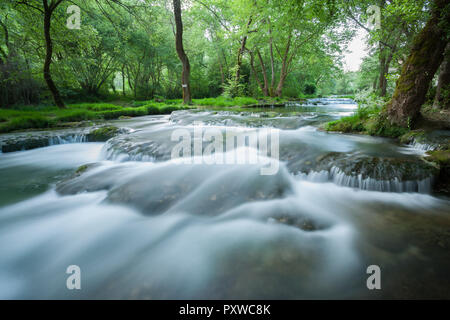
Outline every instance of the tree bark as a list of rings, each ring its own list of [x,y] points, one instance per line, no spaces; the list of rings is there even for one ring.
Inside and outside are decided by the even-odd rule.
[[[379,62],[380,71],[379,69],[379,80],[380,96],[384,97],[386,94],[387,83],[386,74],[386,49],[381,47],[381,43],[380,45]]]
[[[376,91],[378,82],[378,76],[376,76],[374,80],[372,85],[373,91]]]
[[[261,91],[264,92],[263,86],[261,82],[258,77],[258,75],[255,68],[254,63],[254,53],[251,51],[249,51],[250,57],[250,64],[252,72],[255,78],[257,84]]]
[[[282,91],[287,74],[288,66],[290,62],[290,59],[288,60],[289,53],[291,45],[292,33],[292,31],[289,35],[288,40],[284,54],[282,62],[282,66],[280,74],[280,77],[275,93],[276,96],[281,97],[282,95]]]
[[[184,50],[183,43],[183,27],[181,13],[181,5],[180,0],[173,0],[174,14],[176,29],[175,40],[176,38],[176,50],[179,58],[182,64],[182,70],[181,77],[183,97],[183,104],[191,104],[192,102],[190,86],[190,65],[189,60]]]
[[[223,66],[220,55],[218,55],[218,60],[220,72],[221,78],[221,83],[222,89],[225,83],[225,76]]]
[[[125,88],[125,75],[124,66],[123,64],[121,69],[122,81],[122,94],[125,98],[126,95]]]
[[[385,97],[387,93],[387,80],[386,75],[388,74],[389,70],[390,63],[391,63],[393,58],[393,54],[396,49],[397,45],[395,43],[392,48],[388,48],[384,47],[382,49],[380,45],[380,68],[379,81],[380,95],[381,97]],[[386,53],[389,51],[389,54]]]
[[[263,75],[264,83],[264,85],[262,89],[264,96],[269,96],[268,81],[267,73],[266,72],[265,65],[259,50],[257,50],[257,55],[259,60]]]
[[[247,34],[245,34],[242,39],[241,41],[241,45],[239,48],[237,58],[237,65],[235,77],[236,83],[239,83],[240,79],[240,74],[242,62],[242,57],[245,50],[247,38],[248,38]],[[247,31],[250,26],[252,22],[252,18],[250,17],[247,24],[245,32],[247,32]]]
[[[450,91],[450,43],[448,43],[445,50],[444,59],[440,67],[440,71],[436,93],[433,105],[434,108],[449,109],[450,107],[450,97],[444,97],[442,92],[446,91],[446,95],[450,95],[449,89]]]
[[[402,69],[400,77],[397,81],[395,91],[391,100],[387,107],[387,114],[390,122],[403,127],[407,127],[414,123],[420,114],[420,109],[425,100],[430,83],[439,66],[442,62],[446,45],[445,30],[439,26],[443,10],[448,0],[436,0],[430,17],[422,31],[416,36],[409,56]]]
[[[270,96],[274,96],[274,92],[275,76],[274,58],[273,51],[273,43],[272,30],[270,22],[270,19],[269,22],[269,36],[270,34],[269,41],[270,60],[271,64],[271,80],[269,92]]]
[[[51,76],[50,67],[52,60],[53,46],[50,32],[51,28],[51,17],[54,10],[61,2],[61,0],[48,4],[47,0],[43,0],[44,10],[44,32],[46,48],[46,54],[44,63],[43,72],[44,78],[49,89],[53,97],[55,104],[60,108],[65,108],[65,105],[55,84]]]

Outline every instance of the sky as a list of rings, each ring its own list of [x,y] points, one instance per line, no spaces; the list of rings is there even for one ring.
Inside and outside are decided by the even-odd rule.
[[[368,51],[366,49],[366,44],[365,42],[369,34],[363,29],[359,28],[355,36],[348,46],[347,51],[344,55],[344,71],[355,71],[359,70],[363,58],[368,55]]]

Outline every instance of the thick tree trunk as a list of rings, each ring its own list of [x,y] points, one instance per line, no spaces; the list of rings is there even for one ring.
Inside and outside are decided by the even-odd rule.
[[[450,43],[448,43],[445,50],[444,59],[440,67],[440,71],[439,75],[437,88],[435,97],[433,105],[434,108],[441,108],[450,109],[450,101],[449,97],[443,97],[444,90],[448,96],[450,88]]]
[[[190,65],[189,60],[184,50],[183,43],[183,27],[181,15],[181,5],[180,0],[173,0],[174,13],[176,28],[176,32],[175,36],[176,40],[176,50],[179,58],[182,64],[182,71],[181,75],[183,98],[183,104],[191,104],[192,102],[190,87]]]
[[[55,104],[60,108],[65,108],[65,105],[55,84],[51,76],[50,67],[52,60],[53,47],[50,33],[51,25],[51,16],[56,6],[48,6],[47,0],[43,0],[44,6],[44,32],[46,48],[46,54],[44,63],[43,72],[44,78],[49,89],[53,97]]]
[[[394,94],[387,108],[388,118],[392,124],[407,127],[415,121],[420,114],[420,109],[425,100],[426,94],[432,79],[443,59],[444,50],[446,46],[445,35],[445,31],[438,25],[440,21],[442,12],[448,0],[437,0],[433,3],[435,5],[430,18],[421,32],[416,36],[409,56],[402,69],[401,75],[397,82]]]

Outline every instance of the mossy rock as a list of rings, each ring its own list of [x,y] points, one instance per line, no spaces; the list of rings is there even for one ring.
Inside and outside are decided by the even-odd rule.
[[[37,148],[45,147],[49,145],[49,141],[48,137],[29,137],[31,138],[23,139],[11,139],[4,142],[1,147],[1,151],[4,153],[11,152],[26,150],[29,150]]]
[[[414,131],[410,131],[404,134],[399,138],[400,142],[406,144],[411,143],[415,141],[421,142],[422,141],[425,134],[425,131],[423,130],[412,130]]]
[[[87,171],[91,169],[99,166],[99,164],[97,163],[89,163],[91,164],[80,165],[82,166],[78,167],[74,174],[74,177],[77,177],[81,175]]]
[[[121,129],[118,128],[114,126],[106,126],[94,130],[87,134],[87,140],[90,142],[104,142],[114,137],[122,132]]]
[[[356,154],[350,155],[336,152],[332,152],[318,158],[315,171],[319,171],[324,170],[329,171],[332,167],[336,167],[348,176],[356,176],[361,175],[362,179],[370,178],[380,180],[392,180],[397,179],[400,181],[416,181],[435,176],[439,171],[433,166],[420,159],[412,158],[375,157]]]
[[[435,151],[429,151],[428,150],[426,159],[429,161],[439,164],[441,166],[450,166],[450,150],[437,150]]]
[[[437,165],[440,169],[439,174],[437,178],[435,189],[436,192],[443,194],[450,197],[450,150],[448,149],[446,150],[442,150],[428,151],[425,159]]]

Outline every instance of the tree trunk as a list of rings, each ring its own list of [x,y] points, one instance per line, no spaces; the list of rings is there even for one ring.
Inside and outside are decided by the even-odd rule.
[[[282,97],[282,89],[284,85],[285,80],[287,76],[288,64],[289,66],[290,60],[288,60],[290,45],[291,47],[292,31],[289,35],[288,40],[284,54],[282,62],[282,66],[280,74],[280,78],[275,92],[275,96]]]
[[[397,81],[395,91],[391,100],[387,107],[388,118],[391,124],[407,127],[415,121],[420,114],[420,109],[425,100],[430,83],[443,59],[444,50],[446,46],[445,35],[445,31],[439,25],[441,14],[448,0],[436,0],[430,18],[421,32],[416,36],[409,56],[402,69],[400,77]]]
[[[269,42],[270,59],[271,65],[271,80],[269,92],[270,96],[272,96],[274,95],[274,91],[275,75],[274,58],[273,51],[273,45],[272,30],[270,25],[269,30],[269,35],[270,33]],[[270,24],[270,19],[269,21],[269,26]]]
[[[183,98],[183,104],[191,104],[192,102],[190,87],[190,65],[189,60],[184,50],[183,43],[183,27],[181,15],[181,7],[180,0],[173,0],[174,13],[176,28],[176,32],[175,36],[176,40],[176,50],[179,58],[182,64],[182,71],[181,75]]]
[[[223,66],[221,59],[220,54],[218,56],[218,60],[220,72],[221,78],[221,83],[222,89],[225,83],[225,76]]]
[[[125,90],[125,76],[124,65],[122,65],[121,73],[122,77],[122,94],[125,98],[126,95]]]
[[[265,67],[265,65],[259,50],[257,50],[257,53],[260,64],[262,71],[263,75],[264,85],[262,89],[264,96],[269,96],[269,92],[268,85],[269,87],[267,73]]]
[[[51,16],[54,10],[59,3],[55,5],[51,2],[51,6],[48,5],[47,0],[43,0],[44,8],[44,32],[46,48],[46,54],[44,64],[43,72],[44,78],[49,89],[53,97],[55,104],[60,108],[65,108],[65,105],[55,84],[51,76],[50,67],[52,60],[52,56],[53,50],[52,41],[50,33],[51,27]]]
[[[379,69],[380,67],[379,74],[379,80],[380,96],[382,97],[386,96],[387,79],[386,78],[386,49],[381,47],[382,46],[380,43],[380,51],[379,56],[380,54],[379,61]]]
[[[239,82],[241,78],[241,72],[242,58],[242,54],[243,56],[245,50],[245,46],[247,43],[247,34],[245,34],[241,41],[241,45],[239,48],[236,65],[236,76],[235,74],[236,83],[240,83]],[[251,16],[248,20],[247,25],[245,32],[247,32],[248,29],[252,23],[252,19]]]
[[[379,81],[380,95],[381,97],[385,97],[387,93],[387,80],[386,75],[388,74],[389,70],[390,63],[392,62],[393,57],[393,53],[396,49],[396,45],[394,43],[394,46],[390,49],[385,48],[381,49],[380,47],[380,68]],[[387,51],[389,49],[389,53],[386,57]]]
[[[373,86],[372,84],[373,91],[376,91],[378,82],[378,76],[376,77],[375,78],[373,82]]]
[[[434,108],[449,109],[450,107],[450,97],[448,97],[450,88],[450,43],[448,43],[445,50],[444,59],[440,67],[440,71],[436,93],[433,105]],[[443,92],[446,92],[447,97],[444,97]]]
[[[264,88],[259,79],[254,64],[254,53],[251,51],[249,51],[250,57],[251,58],[250,63],[251,69],[254,76],[257,84],[261,91],[264,93]]]
[[[247,34],[245,34],[242,39],[241,41],[241,45],[238,51],[237,60],[237,65],[235,77],[236,83],[239,83],[240,81],[240,74],[242,62],[242,57],[245,50],[247,38],[248,38]],[[247,24],[245,32],[246,30],[246,33],[251,24],[252,20],[252,18],[250,17]]]

